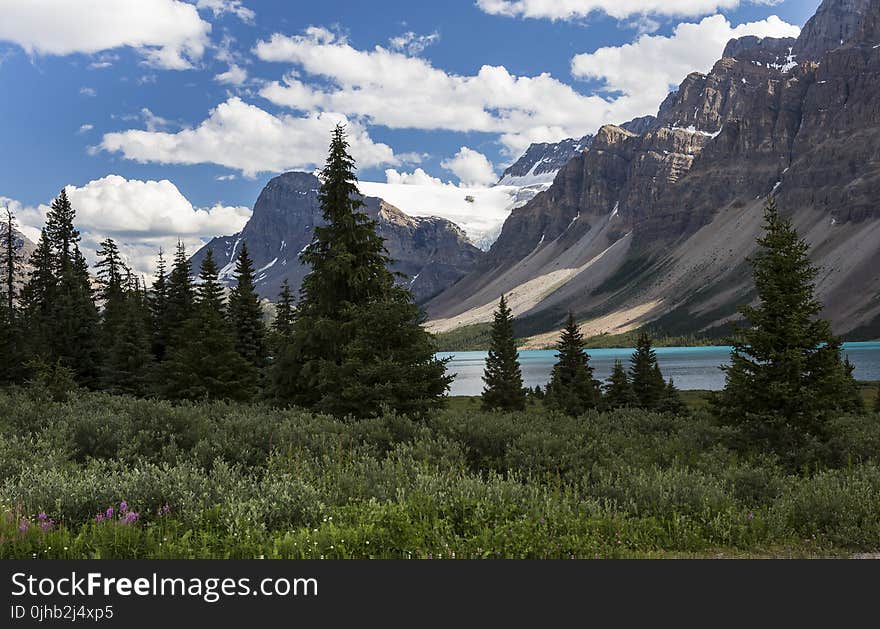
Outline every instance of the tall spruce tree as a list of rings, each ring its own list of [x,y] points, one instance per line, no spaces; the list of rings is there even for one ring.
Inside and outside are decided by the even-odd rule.
[[[287,337],[293,332],[294,312],[294,301],[292,293],[290,289],[289,281],[285,279],[282,284],[282,288],[279,294],[279,298],[275,308],[275,314],[272,326],[274,332],[283,337]]]
[[[164,394],[172,399],[249,401],[255,396],[258,374],[253,364],[243,358],[235,349],[235,339],[226,317],[226,308],[223,288],[219,281],[219,272],[212,253],[209,249],[201,265],[196,300],[189,318],[184,324],[167,359],[160,369]]]
[[[674,383],[674,379],[670,378],[667,383],[663,396],[657,408],[660,412],[671,413],[677,415],[683,415],[688,411],[687,406],[682,399],[680,394]]]
[[[589,410],[597,408],[601,401],[600,383],[593,377],[594,370],[590,364],[590,357],[584,350],[583,336],[573,314],[569,313],[565,328],[557,345],[557,361],[553,369],[551,379],[546,391],[546,403],[548,407],[573,416],[579,416]]]
[[[635,407],[638,405],[638,400],[633,390],[628,374],[621,361],[617,359],[608,382],[605,387],[605,394],[603,400],[603,406],[611,410]]]
[[[16,282],[21,266],[22,260],[17,247],[16,222],[12,211],[7,207],[4,211],[0,225],[0,271],[2,271],[3,291],[2,305],[0,305],[0,352],[4,357],[0,364],[0,384],[20,381],[23,375],[24,350],[22,344],[22,333],[16,300],[17,292]]]
[[[26,352],[33,359],[38,359],[44,362],[54,361],[51,349],[51,329],[58,283],[55,271],[54,258],[49,240],[44,228],[29,261],[31,269],[21,295],[21,311],[22,325],[25,331]]]
[[[167,282],[167,298],[164,316],[164,320],[160,323],[162,337],[166,345],[166,353],[171,346],[176,345],[184,324],[190,319],[193,313],[195,300],[195,284],[193,279],[191,263],[187,255],[185,246],[182,242],[178,242],[171,270]]]
[[[830,324],[820,317],[823,307],[816,298],[814,282],[818,272],[808,259],[809,246],[798,234],[790,219],[781,217],[772,198],[765,209],[764,235],[758,240],[759,252],[751,258],[759,303],[755,306],[745,306],[740,309],[749,326],[745,328],[737,327],[732,340],[731,366],[726,367],[726,388],[714,399],[713,408],[722,421],[739,426],[750,443],[778,452],[790,462],[797,463],[799,448],[825,440],[825,424],[830,412],[844,410],[851,402],[852,373],[848,373],[840,354],[842,344],[832,333]]]
[[[483,378],[485,386],[482,396],[483,407],[490,410],[515,411],[522,410],[526,407],[526,392],[524,388],[518,353],[514,334],[512,313],[505,298],[502,294],[498,308],[494,314],[494,320],[491,332],[491,343]]]
[[[229,300],[229,318],[235,338],[237,351],[257,368],[261,369],[265,366],[267,358],[267,348],[266,331],[260,299],[256,292],[254,282],[254,267],[247,248],[247,243],[244,243],[236,265],[235,273],[237,285],[232,289]]]
[[[635,396],[639,407],[646,410],[658,410],[666,392],[667,385],[661,372],[653,346],[653,340],[647,332],[642,332],[639,336],[636,349],[631,358],[630,378]]]
[[[39,264],[46,264],[48,268],[37,271],[42,275],[45,271],[54,277],[54,285],[50,301],[38,305],[46,316],[41,323],[47,333],[46,348],[50,361],[73,371],[80,385],[95,386],[100,371],[99,316],[93,293],[88,265],[79,248],[80,235],[74,225],[75,211],[63,189],[50,208],[42,238],[44,247],[48,246],[48,260],[39,260]],[[46,255],[45,249],[40,255]]]
[[[150,393],[154,362],[148,328],[148,306],[139,282],[126,268],[126,277],[122,286],[123,292],[119,307],[119,324],[112,336],[107,339],[106,353],[102,381],[103,387],[114,393],[132,395],[142,397]]]
[[[162,248],[158,252],[156,270],[152,286],[148,292],[147,300],[149,315],[149,331],[151,338],[151,346],[153,355],[156,361],[161,361],[165,358],[168,341],[166,337],[167,329],[168,289],[167,266]]]
[[[384,407],[417,416],[443,403],[451,378],[445,375],[445,362],[435,359],[433,339],[422,327],[423,317],[409,292],[395,285],[395,276],[386,268],[390,261],[374,222],[362,210],[364,203],[357,187],[354,159],[350,156],[344,126],[334,130],[326,165],[321,175],[320,201],[325,225],[316,228],[312,242],[299,257],[312,270],[303,280],[291,334],[285,339],[271,370],[270,396],[281,404],[302,406],[339,416],[365,417],[379,415]]]

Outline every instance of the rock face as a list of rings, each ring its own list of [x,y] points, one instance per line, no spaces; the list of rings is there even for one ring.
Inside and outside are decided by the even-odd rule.
[[[580,154],[592,144],[593,136],[588,135],[578,140],[574,139],[567,139],[557,143],[538,143],[530,145],[526,152],[511,166],[505,170],[498,185],[527,185],[539,183],[552,183],[556,173],[572,159]]]
[[[552,186],[509,217],[499,238],[478,270],[432,301],[428,309],[437,330],[486,320],[501,293],[506,293],[527,334],[557,329],[569,308],[588,323],[589,332],[616,331],[652,322],[668,332],[717,332],[735,316],[736,306],[752,299],[747,256],[752,253],[761,222],[761,207],[772,193],[812,244],[815,262],[824,268],[817,287],[838,332],[859,335],[875,327],[880,335],[880,191],[880,2],[876,0],[826,0],[798,39],[734,39],[708,75],[693,73],[661,104],[657,118],[637,134],[612,125],[600,129],[589,147],[560,170]]]
[[[299,263],[298,255],[311,242],[314,228],[323,223],[318,197],[319,180],[313,175],[304,173],[286,173],[271,180],[260,194],[251,219],[240,234],[214,239],[192,258],[196,269],[208,249],[212,249],[221,271],[221,278],[228,283],[232,283],[236,258],[240,253],[242,243],[246,242],[257,271],[257,290],[261,296],[274,300],[277,296],[283,281],[287,278],[293,290],[297,290],[308,269]],[[367,197],[364,211],[378,223],[378,232],[386,241],[386,248],[394,262],[391,269],[407,276],[401,282],[409,287],[418,302],[423,302],[448,287],[470,271],[483,254],[469,242],[462,230],[448,220],[436,218],[412,218],[380,199]]]

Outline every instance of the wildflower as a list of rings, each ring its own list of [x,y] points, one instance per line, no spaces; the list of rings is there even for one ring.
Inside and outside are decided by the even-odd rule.
[[[41,512],[40,514],[39,512],[37,519],[41,522],[45,521],[49,518],[48,517],[45,512]]]
[[[109,507],[106,511],[105,516],[108,519],[112,519],[114,515],[114,511],[113,507]]]
[[[96,515],[96,522],[97,524],[101,524],[104,520],[105,518],[103,514],[100,513]]]
[[[139,513],[131,511],[126,513],[124,517],[120,522],[125,525],[131,524],[135,522],[139,519]]]
[[[121,514],[124,514],[128,512],[128,505],[127,501],[123,500],[119,505],[119,509]]]
[[[749,512],[747,516],[748,521],[749,520],[753,520],[755,517],[754,513],[750,512]]]
[[[47,532],[53,530],[54,526],[54,522],[51,520],[42,520],[39,525],[42,532]]]
[[[23,518],[20,522],[19,526],[18,527],[19,532],[24,535],[28,532],[29,528],[29,522],[27,519]]]

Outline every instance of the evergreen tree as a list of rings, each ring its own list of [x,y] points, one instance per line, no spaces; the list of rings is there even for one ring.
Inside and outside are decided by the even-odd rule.
[[[254,366],[239,355],[235,348],[235,340],[225,316],[225,301],[212,251],[208,250],[200,269],[197,297],[190,317],[185,323],[161,370],[164,395],[173,399],[250,401],[256,393],[257,372]]]
[[[129,272],[122,259],[117,244],[109,238],[101,242],[97,251],[96,274],[100,289],[99,296],[103,304],[103,338],[106,348],[120,330],[124,313],[124,303],[126,296],[125,279]]]
[[[248,253],[247,244],[243,243],[235,271],[237,282],[230,295],[229,304],[229,317],[236,340],[236,348],[240,354],[257,368],[264,368],[267,358],[266,331],[261,304],[254,286],[254,266]]]
[[[375,416],[385,407],[418,415],[442,403],[451,378],[445,376],[445,362],[435,359],[432,337],[422,328],[422,313],[412,302],[412,294],[395,285],[395,276],[386,268],[390,262],[381,237],[376,233],[376,223],[362,212],[363,202],[356,185],[355,168],[343,126],[334,131],[327,162],[321,176],[320,200],[325,225],[316,228],[312,242],[299,257],[311,270],[302,283],[300,299],[290,334],[279,350],[271,372],[271,397],[282,404],[302,406],[340,416]]]
[[[275,315],[273,323],[273,331],[283,337],[289,337],[293,330],[294,314],[294,305],[292,293],[287,278],[282,282],[282,289],[279,295],[279,300],[275,307]]]
[[[639,407],[646,410],[657,410],[665,394],[667,386],[658,364],[651,336],[646,332],[642,332],[639,336],[636,349],[631,358],[630,376],[633,390]]]
[[[158,361],[164,360],[168,341],[166,334],[166,329],[168,302],[168,292],[167,267],[163,252],[161,248],[158,253],[156,272],[151,289],[148,293],[149,327],[151,338],[151,347],[154,358]]]
[[[877,395],[875,399],[874,407],[874,411],[878,413],[880,413],[880,386],[878,386]]]
[[[483,407],[489,410],[516,411],[525,409],[526,398],[517,348],[514,335],[512,313],[507,304],[505,296],[501,296],[498,308],[495,312],[491,335],[491,344],[483,378],[485,385],[482,395]]]
[[[584,340],[573,314],[569,313],[567,324],[557,345],[557,362],[554,366],[546,397],[548,407],[573,416],[580,416],[588,410],[597,408],[601,400],[600,383],[594,379],[589,355],[583,350]]]
[[[6,206],[0,225],[0,269],[3,273],[3,295],[6,314],[10,321],[15,319],[16,278],[22,262],[21,255],[17,252],[16,221],[11,210]]]
[[[20,269],[21,257],[17,250],[16,223],[12,211],[7,207],[0,223],[0,268],[3,278],[3,299],[0,305],[0,352],[3,356],[0,366],[0,384],[19,381],[23,376],[24,351],[22,345],[22,333],[17,309],[16,296],[17,292],[16,279]]]
[[[740,308],[749,325],[746,329],[736,328],[732,342],[731,365],[726,368],[726,388],[714,399],[713,408],[722,421],[739,426],[751,443],[774,450],[795,463],[801,447],[823,441],[825,434],[825,422],[830,412],[844,410],[851,402],[852,373],[848,373],[840,355],[841,343],[832,333],[830,324],[821,318],[822,304],[816,299],[814,281],[818,272],[808,259],[809,246],[798,235],[791,221],[780,216],[772,198],[765,211],[764,235],[758,240],[759,252],[751,258],[759,304]]]
[[[604,406],[609,409],[631,408],[638,405],[638,400],[632,388],[627,372],[624,367],[622,361],[616,361],[608,383],[605,388],[605,395],[603,401]]]
[[[124,290],[119,307],[119,324],[112,337],[107,339],[107,355],[105,359],[102,382],[104,387],[113,393],[126,394],[142,397],[149,393],[154,360],[150,345],[150,337],[147,325],[149,319],[146,299],[138,282],[128,270],[123,286]]]
[[[660,412],[671,413],[677,415],[682,415],[687,413],[687,406],[681,398],[680,394],[676,387],[672,378],[670,378],[665,388],[663,396],[657,408]]]
[[[26,333],[27,353],[34,359],[39,359],[46,363],[53,361],[51,347],[51,328],[58,282],[55,273],[54,258],[48,237],[44,229],[28,262],[32,268],[22,292],[21,301],[22,323]]]
[[[39,265],[31,279],[36,282],[27,293],[29,314],[37,314],[34,331],[41,345],[40,353],[52,363],[57,362],[74,372],[80,385],[94,386],[99,373],[99,315],[94,299],[88,265],[78,246],[80,236],[74,225],[75,213],[63,189],[48,213],[46,226],[35,254],[35,263]]]
[[[164,319],[160,324],[160,336],[166,345],[166,355],[172,346],[176,345],[183,326],[192,317],[195,300],[195,290],[191,264],[187,255],[185,246],[182,242],[178,242],[171,272],[168,277],[166,288],[167,294],[165,308]]]

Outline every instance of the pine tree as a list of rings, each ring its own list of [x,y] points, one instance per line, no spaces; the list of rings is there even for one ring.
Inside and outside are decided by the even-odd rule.
[[[256,392],[257,372],[254,366],[239,355],[235,348],[235,340],[225,315],[225,301],[217,267],[212,251],[208,250],[200,269],[197,297],[190,318],[185,322],[167,359],[160,369],[164,394],[173,399],[204,400],[232,400],[244,402],[252,400]]]
[[[176,344],[184,324],[192,317],[195,300],[195,290],[191,264],[187,255],[185,246],[182,242],[178,242],[171,272],[168,277],[166,289],[167,293],[164,319],[160,324],[160,335],[166,346],[166,353]]]
[[[666,391],[666,384],[658,364],[651,336],[646,332],[642,332],[639,336],[636,349],[631,358],[630,377],[633,391],[639,407],[646,410],[657,410]]]
[[[236,265],[235,273],[237,282],[230,295],[229,304],[229,317],[236,340],[236,348],[241,355],[259,369],[264,368],[267,358],[266,328],[263,318],[261,303],[254,286],[254,266],[248,253],[247,244],[244,243]]]
[[[627,371],[625,370],[622,361],[616,361],[608,383],[605,388],[605,395],[603,401],[603,405],[607,408],[612,410],[617,409],[634,407],[638,405],[638,400],[632,388]]]
[[[657,408],[660,412],[669,413],[680,415],[687,413],[687,406],[681,398],[680,394],[676,387],[672,378],[670,378],[665,388],[663,396]]]
[[[22,333],[16,300],[16,280],[22,259],[17,249],[16,224],[14,215],[7,206],[0,228],[0,267],[3,277],[3,299],[0,308],[0,351],[4,359],[0,362],[0,384],[20,381],[23,376],[24,351],[22,345]]]
[[[294,312],[294,303],[288,280],[286,278],[282,284],[282,289],[279,295],[279,300],[275,307],[275,315],[273,323],[273,328],[274,332],[283,337],[289,337],[293,330]]]
[[[54,258],[48,237],[44,229],[28,262],[32,268],[22,292],[21,301],[22,325],[25,331],[27,354],[34,359],[39,359],[46,363],[53,362],[51,347],[51,329],[58,283],[55,272]]]
[[[99,315],[95,302],[87,263],[78,246],[80,236],[74,225],[75,213],[63,189],[48,212],[46,227],[39,243],[36,263],[41,266],[36,271],[39,285],[33,287],[26,298],[39,301],[30,305],[40,314],[36,332],[41,338],[42,350],[51,363],[58,362],[75,373],[79,385],[95,386],[99,372]],[[46,292],[51,286],[51,294]]]
[[[395,285],[395,277],[387,268],[389,260],[382,238],[376,233],[376,223],[362,212],[363,200],[357,189],[354,161],[349,154],[344,128],[340,126],[334,131],[319,196],[325,225],[315,229],[313,240],[300,256],[301,262],[312,269],[302,282],[299,303],[289,337],[284,340],[271,370],[270,396],[280,404],[301,406],[340,416],[374,417],[385,407],[416,416],[442,403],[451,378],[445,375],[445,362],[435,359],[432,337],[422,328],[423,317],[409,292]]]
[[[151,380],[154,363],[147,323],[149,320],[146,299],[138,282],[128,270],[122,285],[123,291],[119,307],[119,324],[112,337],[107,339],[107,353],[104,364],[102,383],[105,388],[113,393],[133,395],[140,397],[146,396],[151,390]]]
[[[840,355],[841,343],[832,333],[830,323],[820,318],[823,306],[816,298],[814,281],[818,272],[808,259],[809,245],[799,237],[791,221],[780,216],[772,198],[765,209],[764,235],[758,240],[759,252],[751,258],[759,304],[740,308],[750,327],[736,329],[732,341],[731,365],[726,368],[726,387],[713,401],[713,408],[721,420],[741,427],[745,437],[753,444],[774,450],[794,463],[801,447],[824,439],[826,420],[830,412],[844,410],[849,403],[852,374],[848,374]]]
[[[517,348],[514,335],[512,313],[507,304],[505,296],[501,296],[498,308],[495,312],[491,335],[491,343],[483,378],[485,386],[482,396],[483,407],[489,410],[516,411],[525,409],[526,398]]]
[[[108,238],[101,242],[97,251],[96,274],[100,289],[99,296],[103,304],[103,334],[105,348],[119,330],[123,316],[123,304],[126,296],[124,283],[129,271],[123,261],[117,245],[112,239]]]
[[[596,409],[601,401],[600,383],[594,379],[589,355],[583,349],[584,343],[582,335],[573,314],[569,313],[567,324],[557,345],[557,362],[554,366],[546,397],[547,406],[572,416],[583,415],[587,410]]]
[[[158,361],[164,360],[168,341],[166,337],[166,327],[168,303],[168,293],[167,268],[163,250],[160,248],[157,259],[157,267],[152,286],[147,297],[149,316],[149,332],[151,336],[151,347],[154,358]]]

